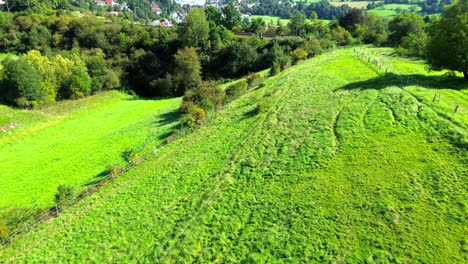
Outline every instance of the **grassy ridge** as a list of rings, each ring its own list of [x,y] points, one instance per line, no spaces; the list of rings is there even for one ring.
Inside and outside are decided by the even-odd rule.
[[[71,184],[77,187],[81,187],[88,183],[92,178],[105,170],[111,164],[124,162],[120,155],[124,149],[131,148],[140,149],[150,143],[157,141],[162,142],[162,138],[157,138],[167,133],[174,124],[170,114],[175,111],[180,103],[180,99],[156,100],[134,100],[130,96],[115,92],[108,93],[75,102],[68,102],[40,110],[28,111],[12,109],[2,105],[0,110],[6,122],[6,127],[17,127],[1,134],[0,141],[2,145],[0,152],[0,175],[3,175],[0,181],[0,207],[7,206],[29,207],[34,205],[41,206],[51,206],[58,184]]]
[[[466,221],[467,154],[463,143],[466,137],[467,110],[466,89],[446,89],[444,82],[432,79],[421,73],[425,65],[393,57],[385,50],[360,50],[394,65],[391,76],[346,49],[325,54],[300,64],[266,81],[266,86],[242,97],[231,103],[208,125],[158,151],[154,157],[82,201],[71,212],[66,212],[0,251],[0,260],[30,261],[123,262],[133,261],[148,262],[215,262],[330,262],[462,262],[467,258]],[[439,107],[440,103],[427,100],[433,93],[442,91],[450,98],[457,98],[461,110],[450,119],[450,113]],[[257,98],[266,98],[270,104],[267,111],[255,115]],[[418,86],[402,84],[396,77],[403,79],[408,76],[421,81]],[[400,68],[398,63],[411,63],[414,67]],[[426,87],[419,85],[425,79]]]

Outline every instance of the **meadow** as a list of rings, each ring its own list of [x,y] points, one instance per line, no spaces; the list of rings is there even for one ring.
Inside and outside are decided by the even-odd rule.
[[[160,144],[175,124],[180,99],[152,100],[139,100],[120,92],[112,91],[76,101],[61,102],[56,105],[36,110],[22,110],[0,105],[0,176],[0,207],[49,207],[54,205],[53,198],[60,184],[72,185],[79,191],[92,182],[111,165],[118,164],[123,167],[125,163],[121,155],[124,150],[129,148],[140,151],[151,144]]]
[[[386,4],[384,5],[373,9],[369,9],[368,12],[372,12],[378,15],[379,16],[391,18],[397,15],[398,14],[396,10],[399,8],[403,11],[412,12],[416,12],[414,13],[421,11],[421,7],[416,5],[404,4]]]
[[[267,24],[271,24],[276,25],[279,18],[281,24],[285,26],[290,22],[290,19],[283,19],[279,17],[275,16],[271,16],[257,15],[253,15],[249,17],[249,19],[262,18]]]
[[[348,1],[346,2],[330,2],[331,5],[338,7],[338,6],[347,5],[351,8],[366,9],[368,4],[372,2],[366,1],[356,1],[350,2],[352,1]]]
[[[265,81],[265,85],[248,93],[229,104],[209,123],[184,137],[158,149],[151,158],[79,202],[71,208],[0,249],[0,260],[14,263],[33,262],[234,262],[257,263],[286,262],[322,263],[326,262],[375,263],[402,262],[461,263],[467,260],[468,252],[466,207],[468,163],[467,146],[468,96],[467,85],[459,78],[450,78],[439,72],[427,73],[422,62],[396,57],[391,49],[363,48],[335,50],[300,63]],[[256,111],[259,100],[268,101],[268,107],[262,112]]]

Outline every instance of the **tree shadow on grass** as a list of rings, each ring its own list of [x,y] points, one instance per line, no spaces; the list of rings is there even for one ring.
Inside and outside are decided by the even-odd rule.
[[[345,85],[334,90],[334,91],[345,90],[350,90],[359,89],[357,90],[372,89],[379,90],[387,87],[394,86],[417,86],[425,88],[440,89],[444,89],[463,90],[468,89],[468,82],[461,77],[449,77],[445,75],[435,76],[429,76],[417,74],[405,75],[399,75],[392,73],[386,73],[377,77],[363,81],[356,82]]]
[[[157,116],[155,121],[154,123],[159,126],[162,126],[176,122],[180,117],[180,113],[179,110],[173,110],[173,111],[162,114]]]

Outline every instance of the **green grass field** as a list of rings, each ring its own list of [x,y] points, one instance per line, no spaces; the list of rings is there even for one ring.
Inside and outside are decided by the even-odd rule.
[[[124,162],[120,155],[125,148],[141,150],[149,144],[161,143],[163,139],[159,138],[169,132],[177,115],[172,112],[177,110],[181,99],[155,100],[135,100],[130,96],[117,92],[109,92],[80,100],[60,103],[54,106],[38,110],[20,110],[0,105],[0,176],[0,207],[13,207],[52,206],[54,195],[59,184],[69,184],[81,188],[106,169],[108,165]]]
[[[257,18],[261,18],[268,24],[272,24],[276,25],[276,24],[279,18],[281,23],[281,24],[285,26],[290,22],[290,19],[281,19],[280,17],[272,16],[265,16],[257,15],[253,15],[248,18],[252,19]]]
[[[330,2],[331,5],[338,7],[338,6],[347,5],[351,8],[366,9],[367,5],[372,2],[366,1],[356,1],[354,2],[348,1],[346,2]]]
[[[358,53],[368,56],[362,59],[351,49],[338,49],[301,63],[266,81],[264,87],[250,92],[229,104],[207,125],[159,150],[153,157],[81,201],[72,208],[20,237],[0,250],[0,261],[27,262],[129,263],[133,262],[156,263],[194,262],[295,263],[462,263],[467,259],[467,150],[468,93],[466,84],[460,79],[448,80],[438,72],[427,73],[422,62],[395,57],[390,49],[358,48]],[[259,98],[269,102],[269,109],[257,115],[255,111]],[[368,62],[374,60],[388,71]],[[454,103],[460,106],[454,114]],[[432,100],[439,93],[440,100]]]
[[[419,6],[407,4],[385,4],[385,5],[372,9],[368,10],[368,12],[372,12],[380,16],[386,17],[390,18],[395,16],[398,14],[396,10],[398,8],[405,11],[412,12],[419,12],[422,8]]]

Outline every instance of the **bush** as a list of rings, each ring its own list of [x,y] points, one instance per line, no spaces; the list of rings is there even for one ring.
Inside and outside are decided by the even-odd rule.
[[[231,85],[227,88],[225,92],[226,94],[226,98],[228,98],[228,100],[231,100],[238,97],[245,92],[248,86],[248,85],[247,81],[243,80],[241,80]]]
[[[0,211],[0,244],[4,244],[9,242],[12,235],[24,230],[25,226],[33,224],[41,213],[41,209],[16,208],[11,208],[5,209],[5,208]]]
[[[59,185],[58,187],[58,191],[55,195],[55,199],[54,200],[58,208],[62,209],[67,206],[71,205],[74,201],[75,197],[74,187],[67,185]]]
[[[262,112],[266,112],[267,111],[269,107],[270,101],[268,98],[261,98],[257,103],[256,109],[256,113],[258,114]]]
[[[301,48],[297,48],[297,49],[291,52],[292,59],[294,64],[295,64],[300,60],[306,59],[309,54],[305,50]]]
[[[190,111],[191,107],[189,102],[192,102],[192,104],[202,108],[205,112],[209,112],[220,109],[224,100],[225,93],[221,88],[217,87],[215,83],[211,82],[204,82],[200,87],[192,90],[188,90],[184,95],[181,110],[183,110],[182,113],[187,113]],[[184,104],[188,104],[189,105],[184,107]]]
[[[192,128],[196,126],[201,125],[206,121],[206,115],[205,111],[201,108],[195,105],[193,105],[188,111],[186,114],[182,115],[181,120],[181,125],[183,126]]]
[[[119,174],[123,171],[122,167],[118,164],[112,164],[107,167],[107,170],[111,177],[114,178],[115,176]]]
[[[0,244],[8,242],[9,234],[10,236],[10,231],[6,224],[0,224]]]
[[[251,73],[253,74],[248,75],[246,79],[249,87],[253,87],[257,85],[259,83],[263,81],[265,79],[260,75],[255,73]]]
[[[274,62],[271,67],[269,73],[270,76],[274,76],[280,73],[281,71],[281,67],[280,63],[276,62]]]
[[[131,163],[134,158],[136,155],[136,151],[132,148],[127,148],[122,152],[121,156],[127,163]]]

